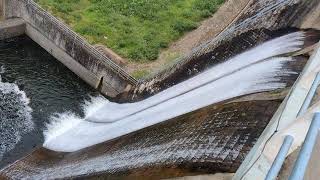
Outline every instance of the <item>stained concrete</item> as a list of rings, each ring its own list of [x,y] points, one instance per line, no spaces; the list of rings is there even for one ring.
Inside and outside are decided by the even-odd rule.
[[[167,180],[232,180],[232,178],[234,174],[230,173],[216,173],[218,174],[208,175],[191,176],[182,177],[178,178],[166,179]]]
[[[0,40],[8,39],[14,37],[22,35],[25,33],[25,25],[26,25],[24,20],[19,18],[14,18],[16,19],[12,19],[0,22]]]

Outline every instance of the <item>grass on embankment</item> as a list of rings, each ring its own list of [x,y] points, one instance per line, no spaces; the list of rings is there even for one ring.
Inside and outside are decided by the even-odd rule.
[[[100,43],[107,46],[122,56],[131,60],[143,62],[149,61],[157,59],[161,49],[167,48],[171,42],[175,41],[185,33],[196,28],[201,20],[210,16],[217,10],[218,6],[224,2],[224,0],[36,0],[40,5],[62,19],[68,24],[77,32],[83,36],[91,43]]]

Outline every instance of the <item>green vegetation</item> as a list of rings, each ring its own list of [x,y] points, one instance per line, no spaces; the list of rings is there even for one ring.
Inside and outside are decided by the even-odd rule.
[[[148,65],[144,67],[134,67],[132,72],[130,73],[134,78],[138,79],[142,79],[147,78],[153,75],[154,75],[160,71],[165,69],[171,66],[175,63],[177,62],[178,58],[182,56],[182,55],[176,52],[173,52],[165,51],[163,52],[162,53],[162,58],[161,58],[157,61],[155,66],[153,67],[148,66]],[[146,63],[149,64],[150,66],[150,63]]]
[[[199,22],[213,14],[216,10],[225,0],[36,0],[40,5],[62,19],[68,24],[77,32],[86,38],[92,43],[101,43],[106,45],[122,56],[131,60],[138,61],[142,61],[156,60],[161,49],[167,48],[169,44],[180,37],[186,32],[191,30],[197,27]]]
[[[150,73],[148,70],[143,69],[141,70],[137,70],[132,73],[132,76],[137,79],[141,79],[148,76]]]

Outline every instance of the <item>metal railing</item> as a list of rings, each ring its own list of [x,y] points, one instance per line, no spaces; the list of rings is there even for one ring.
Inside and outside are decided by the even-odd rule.
[[[314,149],[315,144],[316,144],[320,126],[320,114],[319,112],[314,114],[314,116],[303,144],[291,173],[289,180],[300,180],[304,179],[304,176]]]
[[[294,139],[292,136],[288,135],[285,138],[283,143],[272,165],[265,179],[268,180],[272,180],[276,179],[279,173],[289,151]]]
[[[320,113],[315,113],[314,117],[308,131],[308,133],[301,149],[294,167],[291,173],[289,180],[302,180],[303,178],[309,161],[314,147],[320,126]],[[288,135],[285,138],[283,143],[272,165],[267,174],[265,180],[272,180],[276,179],[279,173],[294,139],[292,136]],[[309,107],[320,83],[320,72],[318,72],[308,93],[298,113],[297,117],[305,113]]]
[[[306,111],[309,107],[316,92],[320,82],[320,72],[318,72],[314,81],[313,82],[313,83],[302,106],[301,107],[299,112],[297,116],[299,116],[304,113],[306,112]]]

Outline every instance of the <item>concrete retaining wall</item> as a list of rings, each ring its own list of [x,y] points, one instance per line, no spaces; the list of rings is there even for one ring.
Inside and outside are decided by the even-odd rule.
[[[16,19],[11,19],[6,21],[0,22],[0,40],[1,40],[14,37],[17,36],[23,35],[25,32],[25,24],[24,20],[19,18],[14,18]]]
[[[41,8],[31,0],[0,0],[5,4],[4,9],[5,19],[9,19],[18,17],[24,19],[26,23],[26,34],[66,66],[94,88],[99,88],[100,91],[110,97],[114,97],[118,94],[123,92],[131,87],[136,85],[137,81],[116,64],[94,48],[78,35],[60,21]]]

